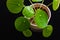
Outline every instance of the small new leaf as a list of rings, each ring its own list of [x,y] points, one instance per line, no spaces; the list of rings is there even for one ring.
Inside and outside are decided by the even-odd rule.
[[[31,0],[34,2],[41,2],[43,0]]]

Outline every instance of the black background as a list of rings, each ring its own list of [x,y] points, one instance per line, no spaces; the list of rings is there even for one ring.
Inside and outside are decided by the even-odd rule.
[[[0,0],[0,34],[1,32],[0,36],[0,40],[6,39],[7,40],[7,39],[10,40],[60,40],[60,9],[56,10],[58,11],[53,11],[52,6],[53,5],[49,6],[49,7],[51,11],[52,16],[50,22],[48,23],[52,25],[54,29],[52,35],[48,38],[44,38],[41,33],[42,32],[33,32],[32,30],[33,34],[30,38],[23,37],[25,36],[20,32],[17,31],[14,26],[14,22],[16,18],[22,16],[21,12],[18,14],[14,14],[10,13],[6,6],[6,1],[8,0]],[[51,0],[45,0],[44,4],[47,5],[51,2],[53,1]],[[30,2],[27,0],[25,0],[24,4],[26,5],[30,5]],[[60,8],[60,7],[59,6],[59,8]]]

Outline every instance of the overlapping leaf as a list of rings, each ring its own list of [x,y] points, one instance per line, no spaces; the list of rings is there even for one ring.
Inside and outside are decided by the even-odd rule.
[[[37,9],[36,12],[34,19],[34,20],[36,24],[39,28],[45,28],[47,24],[48,18],[48,16],[46,12],[41,9]]]
[[[29,22],[26,18],[22,17],[18,17],[15,22],[15,28],[19,31],[24,31],[30,28],[30,23]]]
[[[33,6],[26,6],[23,10],[23,12],[22,12],[25,17],[30,18],[34,15],[34,11],[32,7]]]

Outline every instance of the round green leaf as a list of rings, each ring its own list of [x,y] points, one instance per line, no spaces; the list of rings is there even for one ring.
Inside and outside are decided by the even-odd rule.
[[[42,33],[44,37],[48,37],[52,34],[53,30],[53,27],[50,25],[49,25],[45,28],[44,28]]]
[[[22,10],[23,6],[23,1],[25,0],[7,0],[7,3],[6,4],[9,11],[16,14],[20,12]]]
[[[56,11],[58,9],[59,5],[59,0],[53,0],[53,10]]]
[[[29,22],[26,18],[22,17],[18,17],[15,22],[15,28],[19,31],[24,31],[30,28],[30,23]]]
[[[25,17],[30,18],[34,15],[34,11],[32,7],[33,6],[24,6],[26,7],[22,10],[24,11],[22,12]]]
[[[35,22],[39,29],[40,27],[41,29],[46,27],[47,25],[48,20],[48,16],[46,12],[41,9],[37,9],[36,12],[34,19]]]
[[[23,31],[24,36],[27,37],[31,37],[32,36],[32,32],[28,29],[29,30]]]
[[[31,0],[34,2],[41,2],[43,0]]]

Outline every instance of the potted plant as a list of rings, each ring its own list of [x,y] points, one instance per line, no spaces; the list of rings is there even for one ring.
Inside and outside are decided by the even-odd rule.
[[[51,12],[49,8],[50,5],[52,5],[53,10],[56,11],[58,9],[60,2],[59,0],[53,0],[53,2],[48,5],[43,4],[44,2],[44,0],[29,0],[31,4],[31,5],[26,6],[25,4],[24,6],[24,2],[23,4],[24,0],[7,0],[6,4],[9,11],[14,14],[17,14],[22,11],[22,14],[24,15],[17,18],[16,19],[14,25],[15,23],[15,26],[16,30],[17,30],[23,33],[25,35],[23,36],[30,37],[32,36],[32,31],[31,30],[32,30],[36,32],[39,31],[39,32],[42,31],[42,35],[45,37],[49,37],[52,33],[53,32],[53,28],[52,25],[48,25],[49,22],[51,17]],[[43,3],[38,3],[38,2],[42,2]],[[35,3],[32,2],[37,2]],[[31,29],[30,31],[30,27]],[[22,9],[23,9],[24,10],[22,10]]]

